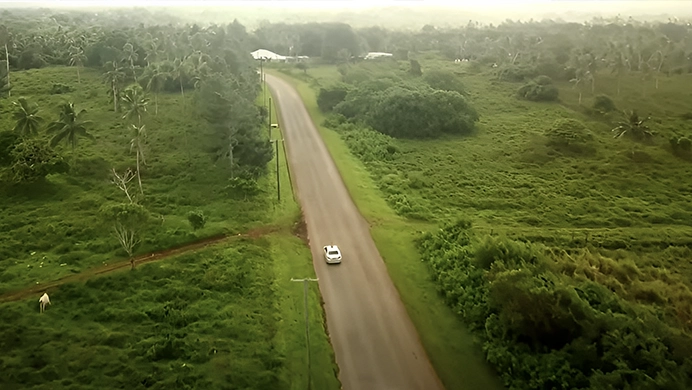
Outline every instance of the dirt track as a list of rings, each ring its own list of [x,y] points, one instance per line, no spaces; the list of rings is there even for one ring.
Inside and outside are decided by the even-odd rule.
[[[266,78],[279,111],[290,166],[299,201],[304,213],[313,260],[324,302],[328,328],[340,373],[339,378],[345,390],[400,390],[415,389],[434,390],[443,388],[424,350],[414,327],[389,276],[385,265],[371,237],[368,225],[354,204],[330,155],[299,96],[293,87],[276,77],[267,74]],[[334,243],[343,251],[343,260],[341,265],[326,265],[322,255],[322,246]]]
[[[49,292],[63,284],[73,282],[84,281],[94,277],[126,269],[132,267],[129,260],[121,260],[116,262],[99,267],[92,268],[76,274],[66,276],[56,280],[19,290],[6,292],[0,295],[0,302],[5,302],[21,300],[29,297],[40,296],[42,292]],[[207,238],[194,242],[168,249],[139,256],[134,259],[135,265],[140,265],[146,263],[163,260],[167,258],[187,252],[198,250],[208,246],[230,241],[231,240],[244,237],[255,238],[278,230],[278,227],[269,225],[254,229],[244,234],[230,235],[221,235]]]

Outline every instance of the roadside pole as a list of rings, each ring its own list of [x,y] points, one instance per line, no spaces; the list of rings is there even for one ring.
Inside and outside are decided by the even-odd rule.
[[[311,390],[311,356],[310,349],[309,326],[308,303],[308,282],[316,282],[320,279],[313,279],[309,278],[297,279],[291,278],[291,281],[296,282],[303,282],[304,289],[305,323],[306,340],[307,350],[307,357],[308,361],[307,368],[307,378],[308,384],[307,388]]]
[[[276,170],[277,192],[277,198],[279,203],[281,201],[280,190],[280,173],[279,158],[280,154],[279,147],[279,141],[283,142],[283,140],[276,139],[274,142],[275,142],[276,150]]]

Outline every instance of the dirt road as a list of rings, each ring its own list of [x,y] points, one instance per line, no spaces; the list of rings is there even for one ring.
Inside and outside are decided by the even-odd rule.
[[[429,361],[413,325],[388,274],[387,270],[370,234],[368,225],[353,202],[330,155],[299,96],[293,87],[276,77],[267,74],[266,78],[279,111],[290,166],[299,201],[305,217],[313,260],[325,306],[327,325],[340,371],[339,378],[345,390],[406,390],[410,389],[435,390],[443,387]],[[329,244],[337,244],[343,252],[342,265],[327,265],[323,259],[322,247]]]

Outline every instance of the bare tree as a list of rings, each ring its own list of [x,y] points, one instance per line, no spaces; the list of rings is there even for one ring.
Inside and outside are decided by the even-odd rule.
[[[129,167],[126,172],[121,176],[116,172],[114,168],[112,168],[113,177],[112,181],[118,188],[124,192],[131,204],[135,202],[134,198],[130,195],[129,189],[129,185],[130,181],[134,179],[135,175]]]

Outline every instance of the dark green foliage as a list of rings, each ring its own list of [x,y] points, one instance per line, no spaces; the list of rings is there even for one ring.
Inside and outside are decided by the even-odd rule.
[[[193,229],[196,230],[203,228],[205,226],[207,218],[206,217],[202,211],[192,211],[188,212],[187,217],[188,221]]]
[[[50,93],[53,94],[63,94],[68,93],[73,91],[75,89],[71,86],[66,84],[60,83],[53,83]]]
[[[438,90],[452,91],[457,92],[462,95],[466,95],[467,93],[463,84],[457,75],[450,71],[442,69],[429,69],[423,76],[423,80],[432,88]]]
[[[478,115],[463,96],[456,92],[434,90],[430,88],[410,89],[395,87],[389,89],[382,94],[380,100],[368,115],[368,123],[376,130],[393,137],[410,138],[426,138],[437,137],[444,133],[451,134],[469,134],[474,130]]]
[[[618,123],[616,127],[611,130],[614,134],[613,138],[619,138],[625,136],[627,136],[636,140],[642,140],[652,138],[653,133],[645,122],[651,118],[649,117],[645,118],[641,118],[635,110],[628,111],[623,111],[622,118]]]
[[[689,137],[672,136],[669,141],[672,149],[675,154],[682,156],[688,156],[692,151],[692,141]]]
[[[558,150],[567,152],[582,153],[592,150],[590,144],[593,140],[593,136],[586,126],[580,121],[573,119],[557,119],[550,128],[546,130],[545,135],[548,139],[547,144]]]
[[[368,129],[359,129],[350,131],[344,131],[342,136],[350,150],[364,162],[371,162],[378,161],[382,162],[390,160],[396,154],[397,150],[392,138],[384,134]],[[343,131],[343,126],[341,129]]]
[[[9,179],[16,183],[33,182],[45,178],[47,175],[65,173],[69,170],[69,167],[62,157],[53,150],[45,141],[33,139],[27,139],[15,146],[11,153],[12,164],[8,171]]]
[[[681,115],[682,120],[683,119],[688,120],[692,120],[692,112],[687,112]]]
[[[346,98],[348,91],[347,85],[340,84],[329,87],[324,88],[320,88],[317,98],[317,104],[322,112],[328,112],[332,110],[336,105],[342,102]]]
[[[423,74],[420,63],[416,60],[414,59],[409,60],[410,64],[409,73],[413,75],[414,76],[420,76]]]
[[[600,94],[602,95],[598,95],[594,98],[594,102],[592,108],[599,113],[604,114],[617,110],[616,106],[612,99],[606,95]]]
[[[507,64],[509,65],[504,65],[497,71],[498,79],[505,81],[519,82],[538,76],[539,74],[536,68],[532,66],[520,65],[511,65]]]
[[[532,101],[557,101],[559,96],[559,90],[552,84],[552,80],[547,76],[543,75],[537,77],[521,87],[518,91],[518,95],[520,98]]]
[[[481,341],[488,361],[495,366],[507,386],[514,389],[559,388],[584,389],[603,389],[606,383],[615,388],[660,388],[683,389],[692,386],[692,357],[675,351],[683,345],[692,345],[692,339],[689,334],[670,327],[677,321],[654,314],[650,305],[662,313],[669,310],[666,299],[648,300],[642,305],[636,297],[643,285],[657,286],[656,276],[643,277],[652,270],[641,270],[632,265],[620,264],[587,251],[567,257],[545,251],[539,247],[496,237],[477,239],[468,222],[463,221],[448,226],[433,234],[427,233],[419,241],[419,247],[424,261],[428,263],[441,293],[452,308],[460,314]],[[609,287],[618,280],[625,290],[616,294]],[[692,297],[692,292],[684,286],[687,295]],[[671,295],[674,289],[662,291]]]
[[[16,145],[18,145],[21,141],[21,137],[16,132],[10,131],[2,131],[0,134],[0,167],[10,165],[13,161],[13,157],[12,153]]]

